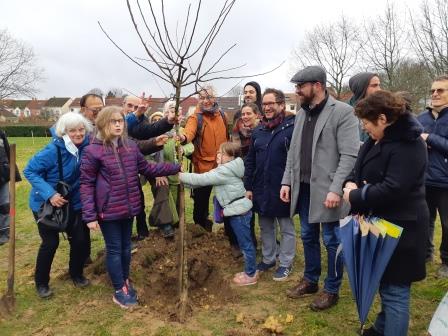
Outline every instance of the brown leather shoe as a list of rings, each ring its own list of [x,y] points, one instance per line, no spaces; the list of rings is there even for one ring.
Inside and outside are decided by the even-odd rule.
[[[337,304],[339,298],[338,294],[332,294],[325,291],[324,291],[310,304],[310,308],[314,311],[325,310]]]
[[[297,285],[290,289],[286,292],[287,297],[296,299],[304,296],[318,292],[318,284],[316,283],[312,283],[307,280],[303,278],[302,278]]]

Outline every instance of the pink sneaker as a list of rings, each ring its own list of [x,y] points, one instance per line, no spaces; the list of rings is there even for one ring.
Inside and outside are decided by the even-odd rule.
[[[244,272],[241,272],[234,275],[236,276],[233,279],[234,284],[235,284],[238,286],[244,286],[253,285],[257,283],[257,278],[256,274],[253,276],[252,277],[248,275]]]

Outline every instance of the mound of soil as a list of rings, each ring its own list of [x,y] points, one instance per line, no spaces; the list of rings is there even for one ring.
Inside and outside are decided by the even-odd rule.
[[[214,309],[229,303],[235,303],[239,300],[235,290],[230,285],[234,270],[238,270],[238,264],[242,264],[242,258],[237,263],[232,256],[228,241],[222,229],[215,233],[208,233],[197,225],[189,224],[187,228],[187,251],[189,283],[189,302],[193,312],[199,308],[208,309]],[[157,230],[150,233],[150,237],[137,243],[137,247],[133,252],[131,266],[131,278],[138,292],[140,304],[163,319],[175,319],[176,305],[178,300],[177,231],[175,240],[165,240]],[[110,283],[105,267],[104,252],[101,252],[93,263],[86,270],[91,278]]]

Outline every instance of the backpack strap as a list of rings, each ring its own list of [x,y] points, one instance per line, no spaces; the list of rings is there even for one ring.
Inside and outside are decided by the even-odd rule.
[[[59,180],[62,181],[63,181],[63,174],[62,161],[62,157],[61,150],[58,146],[57,148],[58,160],[58,166]]]
[[[196,147],[200,148],[202,141],[202,135],[203,119],[203,115],[202,113],[198,113],[196,114],[197,118],[197,126],[195,138],[193,139],[193,143]],[[220,109],[219,108],[219,112],[224,123],[226,130],[226,137],[228,141],[229,139],[229,129],[227,119],[224,112]]]

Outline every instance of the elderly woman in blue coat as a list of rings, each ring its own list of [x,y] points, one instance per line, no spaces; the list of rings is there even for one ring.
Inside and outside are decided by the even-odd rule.
[[[68,112],[60,117],[55,126],[51,131],[53,135],[52,141],[43,149],[31,158],[24,170],[24,174],[32,186],[29,201],[29,205],[37,222],[37,214],[42,204],[48,200],[54,207],[60,207],[69,202],[55,190],[59,180],[58,159],[58,150],[61,154],[63,179],[70,187],[70,205],[73,215],[67,228],[67,234],[70,245],[69,272],[74,285],[81,288],[88,286],[90,282],[83,276],[83,267],[90,250],[90,239],[88,227],[81,221],[80,180],[80,160],[84,147],[88,145],[88,139],[87,134],[92,130],[92,126],[88,120],[78,113]],[[35,284],[38,295],[42,298],[48,298],[53,294],[49,286],[50,272],[53,259],[59,244],[59,232],[38,222],[37,227],[42,240],[37,256],[35,274]]]

